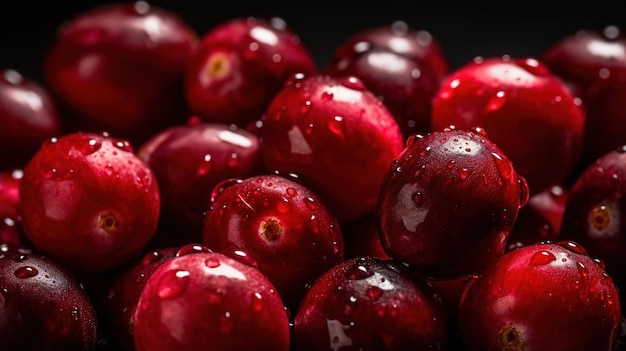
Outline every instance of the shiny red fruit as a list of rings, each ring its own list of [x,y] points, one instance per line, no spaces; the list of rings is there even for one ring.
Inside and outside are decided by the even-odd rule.
[[[52,139],[43,145],[26,166],[20,186],[19,210],[22,217],[22,225],[26,236],[38,251],[47,255],[73,270],[82,271],[103,271],[116,267],[138,255],[144,248],[156,229],[160,206],[160,196],[156,179],[151,169],[138,158],[127,141],[106,135],[79,132]]]
[[[63,125],[57,107],[48,90],[37,82],[23,76],[17,71],[8,69],[0,72],[0,149],[5,150],[0,157],[0,171],[15,168],[23,168],[44,141],[61,133]]]
[[[304,299],[295,316],[293,338],[295,351],[350,350],[446,350],[448,342],[448,328],[444,305],[429,284],[419,276],[412,276],[399,264],[390,260],[368,257],[360,257],[347,260],[329,270],[314,283]]]
[[[6,244],[12,247],[26,247],[30,246],[25,237],[22,229],[21,218],[18,207],[20,198],[19,193],[20,184],[23,177],[23,170],[16,169],[12,171],[0,172],[0,244]]]
[[[191,253],[173,258],[160,265],[148,280],[140,296],[135,315],[134,332],[136,351],[190,351],[214,349],[219,350],[265,350],[288,351],[290,343],[290,330],[288,317],[281,299],[268,279],[257,269],[218,253]]]
[[[275,97],[267,110],[259,132],[262,156],[266,169],[284,174],[293,173],[318,194],[340,222],[355,220],[372,212],[375,207],[378,187],[390,163],[403,148],[403,137],[396,121],[387,108],[356,77],[334,78],[324,75],[308,76],[297,74]]]
[[[185,94],[192,113],[202,117],[206,122],[233,124],[243,127],[261,118],[274,95],[278,92],[289,77],[296,73],[310,74],[316,71],[315,63],[311,54],[290,27],[280,18],[269,19],[248,17],[228,20],[212,28],[202,36],[198,47],[186,72]]]
[[[74,117],[76,130],[98,132],[105,131],[131,141],[134,145],[138,145],[156,132],[167,126],[183,121],[188,115],[183,92],[184,72],[194,51],[197,38],[195,32],[177,15],[161,8],[150,6],[145,0],[128,3],[116,3],[99,6],[80,14],[61,27],[44,60],[44,71],[47,84],[61,103]]]
[[[611,351],[616,342],[621,322],[620,302],[617,288],[600,263],[592,259],[578,243],[568,242],[530,245],[512,251],[502,256],[494,262],[476,279],[468,285],[459,304],[459,328],[466,351],[503,350],[530,350]]]
[[[514,225],[520,207],[524,206],[528,198],[528,187],[506,155],[478,129],[471,131],[448,129],[424,135],[415,135],[409,139],[405,148],[391,164],[380,186],[377,208],[377,219],[383,247],[390,257],[409,264],[425,275],[440,278],[475,274],[504,252],[507,239]]]
[[[443,83],[434,99],[431,120],[433,130],[441,130],[451,125],[461,129],[480,127],[486,130],[490,138],[508,157],[515,165],[518,172],[527,179],[531,194],[536,194],[564,180],[581,156],[585,119],[585,115],[580,99],[575,98],[563,82],[540,62],[531,58],[514,58],[504,57],[477,58],[449,75]]]
[[[0,308],[0,350],[30,350],[53,351],[64,350],[95,351],[99,327],[95,309],[91,301],[76,278],[62,266],[45,256],[17,251],[0,252]]]
[[[216,193],[205,218],[202,243],[210,250],[222,252],[228,249],[239,249],[247,252],[256,263],[259,270],[270,279],[286,305],[293,310],[304,296],[307,286],[327,270],[344,260],[343,236],[336,218],[314,192],[299,183],[277,175],[260,175],[237,181],[233,180]]]

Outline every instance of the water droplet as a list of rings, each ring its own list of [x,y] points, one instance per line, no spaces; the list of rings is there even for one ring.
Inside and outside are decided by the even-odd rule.
[[[356,90],[360,91],[364,91],[367,89],[366,88],[361,79],[355,76],[349,76],[341,78],[338,79],[339,83],[345,87]]]
[[[22,279],[32,278],[38,274],[38,270],[36,268],[29,266],[23,266],[14,271],[14,275],[19,278]]]
[[[548,251],[543,251],[543,250],[535,253],[531,256],[529,264],[532,266],[536,266],[545,265],[550,263],[556,260],[556,256],[552,253]]]
[[[20,255],[13,258],[14,261],[20,263],[18,262],[23,262],[27,260],[28,258],[28,256],[24,255]]]
[[[468,176],[470,173],[470,171],[466,168],[459,168],[457,172],[461,180],[465,180]]]
[[[540,62],[536,59],[532,58],[524,58],[515,60],[515,64],[538,77],[543,77],[549,75],[550,73],[546,66]]]
[[[499,154],[494,152],[491,153],[491,154],[493,158],[496,168],[499,174],[503,179],[508,180],[509,180],[512,175],[514,170],[513,167],[512,163]]]
[[[152,250],[144,255],[142,259],[142,265],[144,266],[148,266],[159,261],[163,256],[158,250]]]
[[[199,164],[196,172],[197,176],[203,176],[211,172],[212,168],[212,158],[210,154],[205,154],[202,160]]]
[[[189,283],[190,279],[190,272],[183,270],[171,270],[164,273],[160,280],[158,284],[157,291],[158,296],[163,299],[170,299],[178,297],[184,293]]]
[[[360,280],[365,279],[375,274],[371,271],[365,266],[357,263],[355,263],[346,270],[344,274],[345,278],[349,280]]]
[[[134,151],[131,145],[128,140],[120,139],[116,139],[118,140],[113,140],[112,143],[115,147],[123,151],[128,152],[134,152]]]
[[[329,120],[327,126],[329,130],[330,131],[334,134],[342,138],[344,137],[345,129],[345,125],[343,122],[343,117],[341,116],[335,116],[335,117]]]
[[[256,260],[252,257],[250,253],[246,251],[241,249],[236,248],[234,249],[228,249],[220,251],[220,253],[222,253],[239,261],[249,266],[256,268],[258,268],[258,264]]]
[[[368,288],[366,294],[367,292],[368,297],[373,301],[377,301],[382,295],[383,294],[383,290],[381,288],[374,286],[372,286]]]
[[[238,178],[229,178],[223,180],[216,184],[216,186],[214,187],[210,196],[210,202],[213,203],[216,201],[220,194],[233,185],[242,183],[243,180]]]
[[[493,112],[498,110],[504,105],[506,101],[505,92],[503,91],[498,91],[488,102],[486,105],[485,110],[487,112]]]
[[[455,163],[455,161],[454,160],[450,160],[447,164],[446,167],[449,169],[453,168]]]
[[[317,204],[315,200],[311,197],[306,197],[304,200],[305,204],[309,210],[314,211],[318,210],[317,209]]]
[[[519,208],[521,208],[525,206],[528,202],[530,197],[530,192],[528,184],[526,180],[523,176],[519,175],[518,176],[518,182],[520,191],[519,204]]]
[[[14,85],[18,85],[22,83],[23,81],[23,77],[20,73],[15,70],[9,69],[8,69],[4,71],[3,76],[4,80],[8,83]]]
[[[0,288],[0,307],[6,307],[8,303],[9,293],[7,289],[6,288],[2,288],[1,290]]]
[[[569,240],[564,240],[566,241],[561,241],[556,244],[558,244],[572,252],[583,255],[588,255],[587,251],[580,245],[577,243],[573,241]]]
[[[234,321],[231,317],[231,313],[229,312],[225,312],[224,314],[220,316],[219,321],[219,331],[223,334],[227,334],[231,333],[234,325]]]
[[[43,176],[47,179],[51,179],[55,178],[57,174],[57,170],[55,167],[44,172]]]
[[[279,63],[282,59],[282,56],[279,54],[274,54],[272,57],[272,61],[275,63]]]
[[[334,96],[333,92],[329,91],[324,91],[321,96],[321,100],[326,102],[332,100]]]
[[[290,187],[286,189],[287,194],[290,196],[295,196],[297,194],[297,190],[295,188],[291,187]]]
[[[488,138],[488,135],[485,129],[480,127],[475,127],[471,129],[471,133],[472,132],[484,138]]]
[[[312,107],[312,103],[310,100],[306,100],[300,109],[300,113],[303,115],[305,115],[310,111]]]
[[[290,212],[292,208],[288,199],[284,198],[282,198],[281,201],[276,201],[276,208],[278,212],[284,214]]]
[[[208,253],[213,252],[212,250],[205,246],[201,244],[197,244],[189,243],[191,244],[186,244],[184,245],[177,251],[176,255],[177,257],[186,255],[191,254],[204,253]]]
[[[422,192],[418,191],[412,194],[412,200],[414,203],[416,207],[422,207],[424,201]]]
[[[235,167],[239,166],[240,162],[239,157],[237,153],[231,153],[230,157],[227,160],[227,166],[231,168],[235,168]]]
[[[209,268],[216,268],[220,266],[221,264],[221,263],[218,258],[213,257],[209,257],[205,262],[205,265]]]
[[[589,269],[581,262],[576,262],[576,264],[579,274],[580,272],[581,277],[585,278],[588,277],[589,273]]]
[[[595,257],[591,259],[593,260],[593,262],[599,267],[604,270],[605,268],[606,270],[606,266],[604,262],[604,261],[596,257]]]

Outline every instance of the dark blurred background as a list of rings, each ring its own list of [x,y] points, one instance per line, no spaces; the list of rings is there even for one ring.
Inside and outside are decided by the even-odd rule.
[[[582,29],[600,29],[608,25],[615,25],[626,30],[626,14],[619,9],[621,1],[583,1],[505,2],[483,3],[475,1],[458,2],[375,0],[371,3],[362,1],[350,2],[320,0],[280,2],[276,1],[262,1],[252,2],[233,0],[209,1],[153,1],[147,2],[176,13],[201,35],[215,25],[230,18],[247,16],[266,17],[280,16],[299,36],[312,53],[320,66],[328,63],[334,49],[350,36],[358,31],[375,26],[387,25],[396,20],[403,20],[414,28],[427,30],[439,41],[453,69],[458,67],[475,57],[508,54],[512,56],[536,56],[559,39]],[[90,8],[113,1],[49,2],[17,1],[0,5],[0,69],[11,68],[40,81],[42,76],[41,67],[43,56],[54,39],[56,30],[62,23]]]

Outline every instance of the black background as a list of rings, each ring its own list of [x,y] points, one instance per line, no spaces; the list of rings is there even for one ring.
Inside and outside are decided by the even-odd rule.
[[[200,35],[222,21],[235,17],[282,17],[312,53],[320,67],[328,62],[335,48],[357,31],[402,20],[414,28],[427,30],[439,41],[453,69],[478,56],[490,56],[507,54],[513,56],[537,56],[550,45],[567,35],[583,29],[601,29],[607,25],[615,25],[626,30],[626,12],[618,10],[619,1],[583,1],[505,2],[484,3],[473,1],[455,2],[379,0],[367,1],[315,0],[278,2],[266,1],[251,2],[234,0],[172,1],[153,1],[149,4],[172,11],[182,18]],[[86,1],[76,2],[48,1],[44,2],[20,1],[0,5],[0,69],[12,68],[36,80],[42,80],[41,66],[44,54],[54,39],[56,30],[62,23],[91,8],[112,1]]]

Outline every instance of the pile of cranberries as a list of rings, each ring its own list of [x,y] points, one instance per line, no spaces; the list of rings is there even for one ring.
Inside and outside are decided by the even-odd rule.
[[[0,72],[0,180],[0,350],[131,351],[269,350],[286,351],[411,350],[500,351],[558,350],[577,351],[625,351],[626,332],[623,318],[626,278],[626,39],[616,26],[572,33],[536,57],[478,57],[460,67],[451,67],[436,37],[401,21],[357,32],[336,49],[330,63],[320,67],[297,34],[280,18],[235,17],[198,34],[178,14],[142,1],[97,6],[64,23],[42,61],[45,79],[40,83],[7,67]]]

